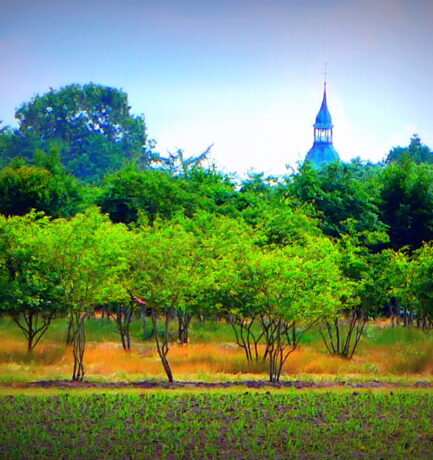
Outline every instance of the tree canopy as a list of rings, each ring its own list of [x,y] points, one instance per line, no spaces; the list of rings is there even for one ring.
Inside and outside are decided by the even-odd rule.
[[[396,147],[391,150],[388,155],[386,161],[388,163],[399,162],[405,159],[409,159],[413,161],[418,164],[423,163],[433,163],[433,153],[429,147],[423,144],[422,144],[421,140],[417,134],[414,134],[410,141],[409,146],[405,147]]]
[[[52,89],[42,96],[38,95],[28,102],[21,105],[15,113],[19,126],[11,140],[4,138],[7,142],[7,156],[11,158],[17,155],[32,158],[37,149],[47,150],[53,145],[57,145],[61,150],[61,158],[68,171],[79,177],[89,181],[97,180],[108,172],[118,169],[128,160],[134,159],[141,164],[147,164],[149,159],[146,147],[146,137],[144,117],[131,115],[126,92],[110,87],[90,83],[84,85],[74,84],[63,87],[57,90]]]
[[[0,213],[6,215],[23,215],[34,209],[55,217],[66,217],[74,215],[83,206],[84,196],[83,189],[79,184],[77,178],[66,172],[61,162],[57,151],[53,150],[46,154],[41,151],[36,152],[35,159],[35,164],[27,164],[22,160],[17,159],[7,166],[0,170]]]

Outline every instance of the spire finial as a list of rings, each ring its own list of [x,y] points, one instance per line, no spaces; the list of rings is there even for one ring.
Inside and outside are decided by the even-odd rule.
[[[326,90],[327,80],[327,62],[325,62],[324,65],[324,73],[323,71],[324,79],[324,87]]]

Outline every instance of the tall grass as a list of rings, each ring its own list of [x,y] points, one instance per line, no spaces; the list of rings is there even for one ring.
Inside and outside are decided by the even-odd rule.
[[[2,338],[0,350],[0,363],[9,363],[30,364],[49,365],[55,363],[61,359],[65,352],[65,347],[55,343],[45,344],[40,345],[30,352],[27,351],[26,343],[15,338],[11,337],[12,338]]]
[[[352,360],[343,359],[326,353],[317,328],[308,331],[299,347],[288,359],[284,368],[286,375],[321,375],[325,376],[366,375],[379,377],[383,375],[414,375],[433,376],[433,333],[402,327],[380,327],[373,324],[366,329],[366,333],[357,353]],[[248,366],[243,350],[236,345],[231,326],[225,322],[195,321],[191,324],[191,343],[184,345],[176,344],[176,324],[173,320],[170,333],[173,340],[168,355],[175,377],[192,380],[202,378],[222,380],[239,376],[267,379],[267,363],[259,361]],[[152,339],[142,341],[142,321],[136,320],[131,324],[132,350],[128,354],[122,349],[115,321],[97,318],[86,321],[86,333],[87,341],[85,357],[86,376],[101,380],[137,380],[147,378],[164,379],[163,370]],[[33,352],[27,353],[24,337],[18,327],[8,318],[0,318],[0,381],[21,381],[51,378],[69,378],[73,361],[71,351],[64,346],[68,323],[65,319],[56,319]]]
[[[379,327],[375,325],[368,325],[365,330],[365,334],[366,342],[371,345],[389,345],[401,343],[406,345],[413,344],[427,343],[425,342],[433,343],[433,335],[431,330],[424,330],[412,327],[407,327],[401,326],[391,327],[387,326],[383,327]]]
[[[231,325],[224,321],[191,321],[190,332],[191,342],[213,343],[217,341],[221,343],[228,342],[235,342],[235,336]]]

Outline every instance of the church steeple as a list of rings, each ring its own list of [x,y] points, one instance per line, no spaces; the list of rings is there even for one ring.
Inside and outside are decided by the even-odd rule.
[[[333,145],[333,128],[332,119],[327,105],[326,82],[326,77],[325,75],[323,98],[321,106],[315,120],[314,129],[314,142],[312,147],[306,156],[305,161],[312,162],[313,166],[319,168],[328,163],[339,160],[339,156]]]
[[[320,139],[328,141],[332,143],[332,127],[333,129],[332,119],[327,105],[326,86],[326,81],[324,85],[324,90],[322,104],[316,118],[314,126],[314,135],[315,139],[320,140]]]

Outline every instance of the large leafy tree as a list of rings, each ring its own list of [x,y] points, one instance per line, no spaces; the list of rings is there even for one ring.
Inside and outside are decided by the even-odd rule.
[[[321,228],[327,234],[333,236],[339,236],[343,234],[374,232],[380,231],[384,228],[380,218],[378,206],[380,185],[378,181],[377,168],[370,165],[364,165],[357,160],[349,164],[337,162],[330,164],[319,170],[313,168],[307,162],[301,169],[299,173],[288,178],[288,187],[287,194],[300,204],[309,204],[314,211],[314,215],[321,220]]]
[[[213,168],[209,169],[205,169],[201,167],[193,167],[186,171],[181,179],[182,188],[191,196],[194,210],[203,210],[212,213],[229,215],[233,216],[237,214],[236,199],[236,185],[231,177]]]
[[[63,219],[54,220],[45,230],[43,235],[45,239],[45,257],[49,263],[51,272],[58,278],[58,286],[62,303],[66,306],[71,323],[71,335],[73,347],[74,365],[72,380],[83,380],[85,372],[84,367],[85,335],[84,322],[95,306],[115,302],[129,301],[129,297],[120,279],[126,268],[126,255],[128,251],[128,233],[122,224],[112,224],[106,216],[102,216],[97,209],[91,208],[83,214],[78,214],[69,220]]]
[[[83,203],[83,189],[74,176],[66,172],[59,158],[58,151],[52,150],[47,154],[41,151],[37,152],[35,158],[35,164],[31,165],[27,164],[22,160],[17,159],[7,166],[0,170],[0,213],[6,215],[24,215],[32,209],[43,211],[52,217],[70,216],[76,213]]]
[[[0,167],[4,166],[9,162],[12,155],[12,148],[11,148],[14,137],[14,131],[10,127],[6,126],[2,127],[0,126]],[[1,121],[0,124],[1,125]]]
[[[414,134],[410,140],[410,144],[406,147],[396,147],[391,150],[388,155],[386,161],[388,163],[398,162],[403,160],[406,158],[411,160],[418,164],[423,163],[433,163],[433,153],[428,146],[422,144],[421,140],[417,134]]]
[[[257,303],[262,310],[261,322],[265,333],[266,351],[269,358],[269,376],[271,382],[278,382],[280,378],[284,364],[291,353],[297,348],[300,339],[305,331],[322,319],[333,315],[341,306],[341,299],[347,296],[350,291],[350,287],[340,272],[336,259],[338,253],[331,242],[322,238],[317,238],[308,245],[288,247],[261,254],[257,260],[253,263],[254,277],[260,287],[256,298]]]
[[[235,210],[234,204],[235,186],[229,178],[215,171],[198,168],[194,168],[181,175],[174,175],[169,171],[161,169],[139,169],[136,164],[131,163],[115,173],[106,176],[101,186],[101,191],[97,201],[103,211],[109,213],[111,219],[115,222],[131,223],[137,221],[141,215],[146,216],[151,223],[158,217],[168,220],[178,213],[190,217],[196,212],[202,209],[212,213],[234,214]]]
[[[163,317],[164,331],[162,339],[157,332],[154,334],[156,347],[169,382],[173,382],[173,375],[167,356],[170,349],[169,325],[170,319],[177,311],[186,310],[196,290],[196,284],[200,282],[197,271],[198,266],[193,235],[185,229],[181,223],[157,221],[154,226],[144,226],[139,229],[129,257],[130,267],[131,286],[136,295],[145,300],[152,313],[153,329],[157,331],[157,325],[159,319]]]
[[[407,257],[409,256],[401,251],[395,258],[395,289],[396,293],[402,300],[404,310],[409,311],[409,322],[406,318],[405,324],[410,323],[415,312],[418,326],[425,328],[433,328],[433,246],[430,241],[414,252],[413,257]]]
[[[353,357],[362,337],[365,326],[368,320],[376,317],[385,303],[390,300],[391,284],[388,268],[391,262],[392,255],[389,250],[373,253],[360,243],[356,238],[345,236],[339,242],[340,255],[338,261],[341,271],[350,284],[351,288],[350,296],[342,297],[341,309],[334,316],[326,318],[321,326],[320,331],[326,347],[329,352],[349,359]]]
[[[340,272],[338,265],[338,250],[327,238],[314,238],[305,244],[294,244],[290,246],[269,248],[239,246],[239,252],[233,251],[221,260],[221,279],[218,285],[222,302],[231,314],[243,317],[243,330],[239,327],[240,333],[246,334],[246,340],[242,339],[238,342],[245,350],[250,361],[257,352],[257,340],[262,337],[265,343],[263,359],[267,360],[269,367],[269,377],[271,382],[279,382],[284,364],[289,356],[297,347],[304,332],[321,319],[334,315],[341,306],[341,299],[350,293],[350,285]],[[260,331],[256,337],[249,332],[251,319],[257,319]],[[250,338],[254,343],[253,349],[247,352]]]
[[[252,229],[243,219],[201,212],[185,222],[188,229],[195,235],[201,268],[200,275],[200,287],[197,291],[197,299],[198,311],[203,315],[225,317],[232,327],[234,331],[237,343],[244,350],[248,364],[254,359],[258,360],[258,342],[263,334],[257,333],[258,316],[249,299],[249,293],[242,283],[242,274],[251,259],[251,254],[258,245],[265,243],[265,238],[260,231]]]
[[[120,168],[125,161],[133,159],[144,165],[149,159],[146,143],[145,125],[142,117],[131,115],[126,92],[114,88],[90,83],[84,85],[72,84],[36,97],[19,107],[15,115],[19,123],[9,156],[20,155],[32,157],[38,147],[46,150],[54,144],[60,145],[62,152],[62,160],[70,172],[89,181],[96,180],[108,172]]]
[[[413,249],[420,247],[422,243],[433,239],[433,171],[430,165],[423,164],[419,165],[407,158],[402,161],[386,166],[381,175],[381,203],[380,208],[382,221],[388,226],[388,233],[392,247],[398,249],[406,245]]]
[[[61,293],[58,284],[59,280],[57,274],[53,272],[45,256],[45,239],[43,235],[43,230],[49,223],[48,219],[35,213],[22,217],[6,218],[0,215],[0,312],[8,314],[23,332],[26,338],[28,352],[32,351],[39,342],[47,330],[53,318],[62,311]]]
[[[306,225],[303,238],[292,235],[282,244],[269,243],[267,232],[258,228],[252,229],[239,219],[230,222],[226,219],[219,224],[218,234],[211,238],[212,232],[208,232],[207,243],[213,250],[215,259],[213,279],[213,299],[233,327],[238,345],[243,348],[248,362],[262,358],[268,363],[270,381],[275,382],[279,381],[284,364],[289,356],[297,347],[302,334],[310,327],[321,319],[335,315],[342,304],[342,299],[350,295],[351,284],[342,274],[339,267],[339,251],[335,244]],[[259,345],[262,341],[266,344],[262,352]],[[223,233],[225,238],[218,237]]]
[[[113,221],[126,223],[137,222],[140,212],[152,222],[158,217],[169,219],[178,211],[190,214],[193,206],[193,197],[182,188],[179,179],[173,176],[168,171],[153,169],[141,170],[134,164],[130,164],[121,170],[107,176],[103,182],[98,202],[104,212],[108,213]]]

